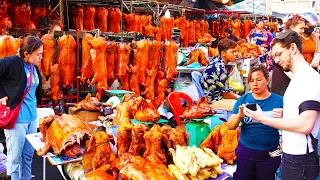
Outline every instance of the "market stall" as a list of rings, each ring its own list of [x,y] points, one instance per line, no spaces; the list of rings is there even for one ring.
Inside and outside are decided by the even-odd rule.
[[[202,72],[213,57],[219,55],[217,48],[212,46],[212,42],[225,36],[225,29],[229,27],[240,40],[251,30],[251,21],[241,19],[241,11],[206,11],[170,2],[138,1],[101,1],[65,0],[58,3],[53,9],[48,7],[31,7],[29,3],[23,4],[24,9],[19,8],[22,4],[15,5],[19,13],[6,15],[6,26],[2,27],[4,35],[0,37],[0,57],[15,55],[21,41],[18,37],[28,34],[35,34],[40,36],[44,46],[43,60],[39,66],[43,75],[44,88],[43,107],[53,108],[57,115],[40,118],[40,133],[28,135],[27,138],[40,156],[46,158],[54,166],[63,165],[64,172],[76,179],[97,177],[113,179],[119,178],[146,179],[153,177],[159,179],[225,179],[234,172],[235,151],[239,134],[237,130],[230,131],[217,116],[218,112],[201,96],[186,101],[182,108],[180,98],[171,99],[173,91],[180,91],[179,80],[185,75],[189,77],[189,86],[194,80],[191,76],[192,72]],[[231,68],[237,67],[244,81],[252,65],[260,63],[261,48],[241,40],[238,44],[240,55],[235,64],[227,65]],[[47,34],[48,29],[42,25],[54,21],[64,30]],[[21,12],[28,14],[26,22],[20,20],[16,17]],[[217,136],[222,138],[220,143],[213,139]],[[247,91],[239,90],[239,95]],[[1,49],[11,49],[5,52]],[[211,19],[211,15],[218,15]]]

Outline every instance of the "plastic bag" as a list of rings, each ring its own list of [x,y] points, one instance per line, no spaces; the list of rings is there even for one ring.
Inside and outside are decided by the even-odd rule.
[[[196,85],[193,83],[191,78],[190,75],[185,75],[187,74],[182,75],[179,72],[178,77],[174,85],[174,91],[177,91],[182,92],[186,94],[191,97],[193,101],[198,101],[200,98]],[[182,103],[184,103],[184,101],[182,98]]]
[[[243,82],[241,78],[240,73],[238,70],[237,66],[233,66],[232,72],[229,75],[227,82],[229,86],[230,87],[234,90],[232,91],[238,92],[242,92],[244,91],[244,87]]]

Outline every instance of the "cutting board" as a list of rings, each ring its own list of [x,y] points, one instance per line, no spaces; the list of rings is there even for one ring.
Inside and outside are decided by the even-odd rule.
[[[97,121],[98,119],[99,114],[100,116],[100,112],[94,112],[83,110],[78,111],[74,112],[72,109],[72,107],[69,107],[68,112],[68,114],[75,115],[77,115],[82,118],[82,119],[88,121],[86,122]]]

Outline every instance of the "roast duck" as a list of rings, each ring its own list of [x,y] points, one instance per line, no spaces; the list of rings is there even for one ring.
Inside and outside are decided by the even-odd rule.
[[[85,17],[83,21],[83,26],[84,30],[94,30],[95,28],[95,21],[96,11],[95,7],[91,6],[86,6],[84,9],[84,17]]]
[[[246,38],[250,32],[252,28],[251,25],[252,27],[252,21],[250,20],[244,20],[243,25],[244,23],[243,27],[242,32],[243,30],[243,37]]]
[[[73,26],[76,30],[79,29],[77,30],[82,30],[84,29],[83,24],[84,26],[84,8],[82,7],[76,7],[78,8],[72,7],[73,21]]]
[[[9,4],[7,0],[2,0],[0,3],[0,17],[8,16],[7,15],[8,9],[10,8],[11,4]]]
[[[100,29],[101,32],[107,32],[107,25],[108,13],[108,9],[107,9],[103,7],[99,7],[96,11],[96,28]]]
[[[188,103],[186,108],[183,113],[183,117],[186,118],[205,118],[206,116],[210,116],[215,114],[216,113],[210,106],[208,102],[208,99],[204,97],[200,98],[199,102],[194,102]]]
[[[232,34],[238,38],[239,40],[240,38],[241,33],[240,35],[240,28],[241,22],[239,19],[237,20],[232,21],[231,25],[232,23]]]
[[[163,16],[161,16],[160,19],[161,36],[161,40],[163,40],[163,41],[167,39],[170,40],[172,39],[172,31],[174,24],[174,19],[173,17],[167,18],[166,18]]]
[[[92,47],[91,46],[89,42],[90,41],[92,41],[94,37],[90,34],[89,33],[85,33],[83,36],[82,41],[82,63],[80,71],[81,73],[80,80],[82,84],[87,84],[89,79],[92,77],[93,73],[92,64],[92,60],[90,51]]]
[[[15,55],[17,54],[17,51],[20,47],[20,43],[16,39],[11,36],[7,35],[4,35],[0,37],[0,58],[5,58],[3,57]]]
[[[41,37],[41,40],[43,44],[43,57],[41,63],[41,69],[45,77],[48,79],[50,74],[50,66],[54,63],[54,59],[55,53],[56,42],[52,34],[46,34]]]
[[[121,12],[119,8],[109,8],[108,11],[108,26],[107,28],[109,32],[119,33],[120,31],[120,24],[122,17],[122,16]]]
[[[32,10],[32,13],[31,20],[34,24],[37,27],[35,28],[40,28],[39,19],[42,16],[47,16],[48,12],[47,14],[47,9],[44,7],[36,6],[38,7],[34,7]]]
[[[235,149],[237,149],[240,132],[239,130],[229,130],[225,122],[221,125],[217,125],[214,129],[200,145],[200,148],[205,149],[203,148],[208,148],[214,150],[212,151],[217,152],[217,155],[221,158],[225,160],[229,164],[233,164],[236,157]]]
[[[66,91],[68,95],[69,90],[74,87],[75,76],[76,58],[76,42],[73,36],[71,35],[64,35],[64,36],[58,38],[58,49],[57,64],[59,64],[60,71],[62,75],[61,79],[62,86]]]
[[[29,3],[18,3],[16,4],[15,4],[10,7],[9,14],[10,18],[11,18],[15,28],[25,28],[31,19],[31,7]]]
[[[85,140],[91,137],[93,133],[92,129],[90,127],[87,122],[81,119],[77,116],[70,115],[66,114],[62,114],[60,117],[56,116],[49,116],[44,118],[40,118],[39,123],[39,128],[42,135],[42,141],[45,142],[45,146],[37,151],[37,154],[40,156],[46,155],[48,151],[52,148],[55,155],[60,155],[60,154],[75,158],[82,154],[80,150],[80,146],[81,140]]]

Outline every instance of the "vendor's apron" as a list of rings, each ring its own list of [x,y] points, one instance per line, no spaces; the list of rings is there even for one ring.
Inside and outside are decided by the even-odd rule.
[[[252,35],[252,38],[258,37],[263,38],[263,34],[254,32]],[[264,42],[257,39],[256,41],[256,45],[262,45],[263,43]]]

